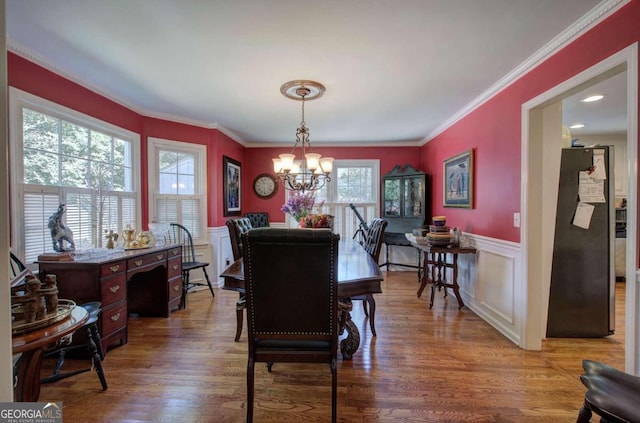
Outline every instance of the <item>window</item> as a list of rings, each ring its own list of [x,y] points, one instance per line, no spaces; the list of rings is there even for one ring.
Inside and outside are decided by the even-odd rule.
[[[138,135],[11,87],[10,94],[12,188],[13,196],[12,208],[13,248],[22,255],[27,263],[33,262],[40,253],[53,252],[51,237],[47,224],[49,216],[56,212],[59,204],[66,204],[65,222],[73,233],[76,248],[102,247],[105,230],[119,231],[127,224],[139,226],[139,178],[134,172],[134,163],[139,163],[139,139]]]
[[[194,239],[204,241],[205,235],[207,210],[206,193],[206,147],[201,145],[160,139],[149,137],[148,142],[149,184],[149,205],[151,222],[166,223],[180,223],[188,229]]]
[[[333,171],[331,175],[331,181],[316,193],[316,204],[324,200],[322,211],[334,216],[334,231],[340,234],[343,238],[352,237],[359,227],[359,221],[351,209],[349,204],[354,204],[359,212],[367,223],[379,215],[379,180],[379,160],[334,160]]]

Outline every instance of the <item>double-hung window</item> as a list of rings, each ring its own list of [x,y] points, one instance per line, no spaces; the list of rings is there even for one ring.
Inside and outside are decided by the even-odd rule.
[[[118,232],[128,224],[138,228],[141,220],[140,212],[139,175],[135,170],[139,161],[139,135],[11,87],[10,92],[10,151],[12,174],[12,246],[29,263],[37,259],[38,254],[54,251],[52,239],[48,224],[49,217],[56,212],[61,203],[67,208],[63,220],[72,233],[76,249],[101,248],[105,240],[105,232],[111,230]]]
[[[316,204],[324,201],[322,212],[334,215],[334,231],[341,234],[343,238],[352,238],[361,224],[349,204],[353,204],[363,218],[367,223],[379,215],[379,186],[380,182],[379,173],[379,160],[334,160],[333,169],[331,176],[331,181],[316,193]]]
[[[148,142],[149,186],[149,199],[150,221],[160,223],[179,223],[186,227],[196,242],[204,242],[206,238],[206,220],[207,212],[206,189],[206,146],[201,145],[161,139],[149,137]]]

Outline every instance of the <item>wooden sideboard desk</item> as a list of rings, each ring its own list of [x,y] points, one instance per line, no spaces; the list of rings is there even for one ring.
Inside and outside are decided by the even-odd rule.
[[[157,317],[169,317],[172,310],[179,307],[182,294],[182,245],[168,245],[164,246],[118,252],[105,257],[76,261],[38,261],[40,279],[49,274],[56,275],[60,298],[70,299],[80,304],[92,301],[99,301],[103,304],[99,322],[99,329],[101,334],[103,351],[114,345],[124,345],[127,341],[127,322],[129,314]]]

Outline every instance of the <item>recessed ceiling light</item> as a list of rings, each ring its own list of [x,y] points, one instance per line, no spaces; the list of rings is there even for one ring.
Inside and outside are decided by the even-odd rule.
[[[572,129],[577,129],[585,127],[585,125],[583,124],[575,124],[569,127]]]
[[[580,101],[585,102],[593,102],[601,100],[605,96],[601,95],[594,95],[585,98]]]

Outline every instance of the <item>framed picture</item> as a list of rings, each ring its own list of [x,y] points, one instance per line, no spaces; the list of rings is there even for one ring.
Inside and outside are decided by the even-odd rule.
[[[444,207],[450,207],[473,208],[473,177],[474,173],[473,164],[474,160],[473,153],[473,148],[460,154],[445,160],[443,166],[443,180],[444,184],[443,191],[443,202]]]
[[[223,190],[224,216],[238,216],[241,212],[241,167],[240,162],[223,155],[223,168],[224,176],[223,180],[224,188]]]

